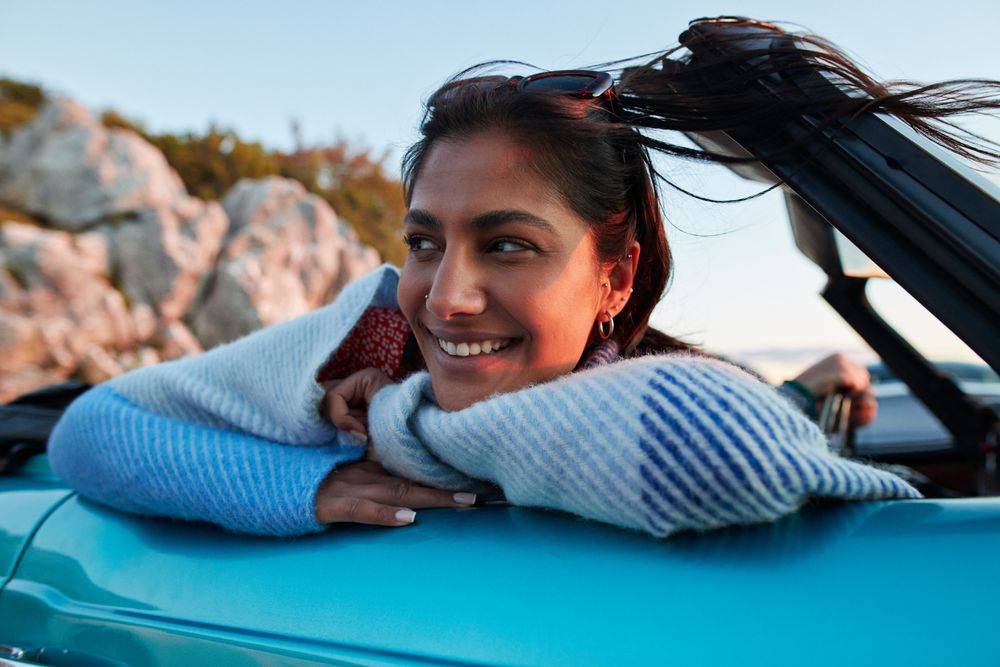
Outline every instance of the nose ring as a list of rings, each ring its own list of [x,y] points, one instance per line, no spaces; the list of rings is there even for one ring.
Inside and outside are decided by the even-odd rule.
[[[429,299],[429,294],[425,294],[424,298],[425,300]]]

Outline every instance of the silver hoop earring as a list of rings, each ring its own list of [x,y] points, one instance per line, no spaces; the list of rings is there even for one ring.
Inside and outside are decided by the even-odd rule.
[[[608,311],[609,318],[607,322],[597,322],[597,326],[599,335],[602,340],[606,340],[611,337],[614,331],[614,320]],[[605,330],[605,324],[607,324],[607,328]]]

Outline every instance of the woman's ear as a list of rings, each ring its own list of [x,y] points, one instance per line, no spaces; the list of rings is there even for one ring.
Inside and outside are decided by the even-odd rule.
[[[612,318],[621,312],[631,297],[633,289],[633,284],[638,264],[641,249],[638,242],[634,242],[629,248],[626,253],[618,262],[611,266],[607,275],[606,286],[606,293],[601,306],[601,311],[598,317],[598,321],[605,321],[608,313]]]

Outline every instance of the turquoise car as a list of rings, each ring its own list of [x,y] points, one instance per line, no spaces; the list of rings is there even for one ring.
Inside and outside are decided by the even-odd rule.
[[[1000,364],[1000,191],[892,119],[871,114],[809,136],[797,153],[768,158],[776,128],[762,127],[692,139],[760,162],[734,164],[739,174],[768,183],[782,177],[797,246],[830,278],[822,296],[857,330],[950,434],[946,448],[895,447],[877,460],[908,467],[928,499],[853,503],[815,501],[798,513],[769,524],[657,539],[561,514],[500,505],[460,510],[422,510],[420,523],[404,530],[341,525],[319,535],[287,541],[234,535],[210,526],[144,518],[113,511],[81,498],[52,474],[42,453],[0,477],[0,665],[626,665],[701,664],[826,665],[1000,665],[994,610],[1000,595],[1000,504],[996,458],[998,414],[917,353],[874,311],[864,295],[869,275],[849,265],[846,248],[858,249],[913,295],[996,370]],[[742,23],[733,28],[761,30],[761,38],[781,40],[781,32]],[[688,27],[695,32],[718,27],[720,20],[701,20]],[[801,136],[814,120],[804,116],[788,135]],[[837,433],[848,453],[854,448],[854,433]]]

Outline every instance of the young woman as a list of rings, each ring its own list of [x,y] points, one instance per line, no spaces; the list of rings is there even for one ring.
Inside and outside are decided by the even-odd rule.
[[[416,508],[469,506],[481,491],[498,485],[512,503],[562,510],[658,535],[773,519],[793,511],[811,494],[856,498],[917,497],[919,493],[889,473],[832,456],[817,428],[777,392],[743,372],[648,327],[648,318],[668,282],[671,266],[650,150],[699,159],[730,159],[662,141],[649,129],[718,130],[765,117],[777,123],[808,110],[828,119],[870,110],[892,111],[959,149],[981,150],[954,140],[919,119],[990,105],[962,94],[962,85],[891,92],[862,74],[836,51],[815,39],[799,38],[795,47],[810,52],[814,70],[832,73],[854,96],[778,104],[747,83],[775,75],[771,46],[707,65],[737,72],[725,82],[705,83],[705,64],[673,61],[665,55],[624,71],[617,81],[601,71],[547,72],[524,78],[464,75],[442,87],[430,100],[420,140],[405,156],[403,174],[409,209],[404,225],[410,255],[401,272],[387,266],[349,286],[330,306],[198,356],[127,374],[89,392],[71,407],[51,438],[50,459],[55,470],[87,497],[133,512],[212,521],[233,530],[274,535],[301,534],[343,521],[402,526],[414,522]],[[773,30],[766,24],[719,22],[717,27]]]

